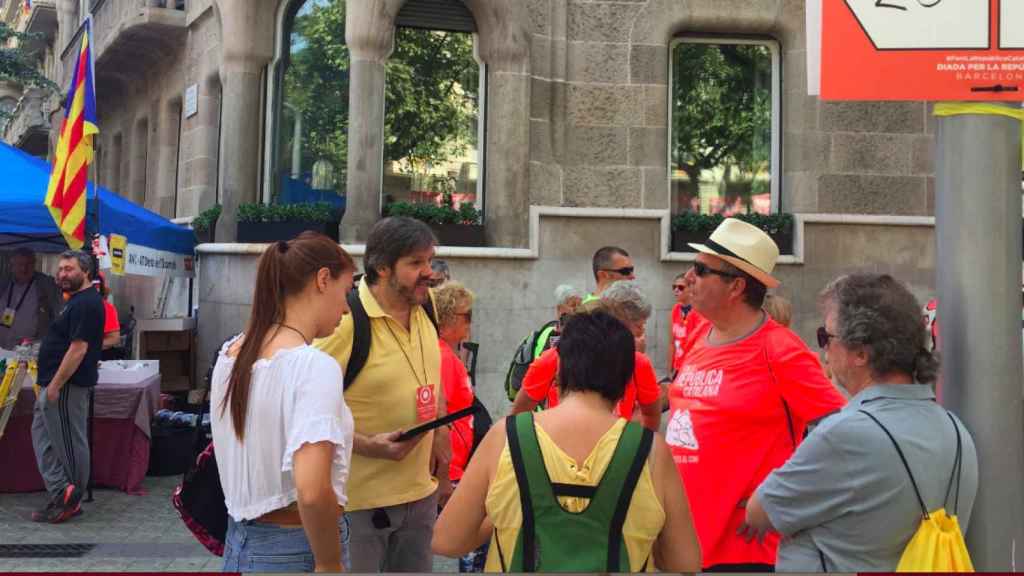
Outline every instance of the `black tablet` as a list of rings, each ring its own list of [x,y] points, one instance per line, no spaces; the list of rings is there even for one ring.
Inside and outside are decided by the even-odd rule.
[[[405,431],[400,434],[397,441],[402,442],[439,427],[447,425],[467,416],[474,414],[477,410],[477,405],[471,406],[415,427]]]

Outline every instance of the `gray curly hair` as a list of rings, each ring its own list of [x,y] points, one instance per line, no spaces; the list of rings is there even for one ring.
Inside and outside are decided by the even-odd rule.
[[[636,281],[628,280],[622,280],[614,283],[602,292],[601,299],[619,308],[629,322],[635,322],[647,321],[652,312],[652,306],[649,300],[642,291]]]
[[[926,331],[920,316],[921,307],[911,292],[900,282],[888,275],[870,274],[851,274],[834,279],[820,294],[819,299],[823,310],[836,312],[836,336],[846,347],[867,349],[869,365],[875,377],[897,371],[910,375],[919,383],[933,383],[938,375],[939,358],[926,348]]]
[[[582,299],[582,292],[573,286],[566,284],[557,286],[554,292],[554,296],[556,301],[556,305],[560,305],[567,304],[572,298]]]

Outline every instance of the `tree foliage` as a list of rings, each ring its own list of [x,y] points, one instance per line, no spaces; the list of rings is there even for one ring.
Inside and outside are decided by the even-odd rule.
[[[737,165],[746,172],[755,172],[762,166],[766,167],[770,157],[772,64],[769,51],[764,46],[690,43],[681,43],[676,46],[673,61],[672,115],[673,137],[671,148],[673,164],[687,173],[692,183],[697,183],[701,172],[729,163]]]
[[[39,35],[22,33],[13,29],[4,22],[0,22],[0,81],[12,82],[25,88],[32,87],[39,87],[55,93],[59,91],[59,87],[45,76],[40,69],[36,56],[25,48],[25,42],[38,39]],[[0,117],[4,112],[0,111]]]
[[[475,142],[479,68],[473,57],[472,35],[467,34],[401,28],[396,33],[395,48],[386,65],[387,77],[385,98],[384,161],[407,159],[414,167],[443,159]],[[316,160],[326,159],[333,165],[336,182],[343,183],[347,166],[350,56],[344,42],[345,20],[345,0],[308,0],[294,16],[290,39],[290,53],[284,61],[282,109],[278,129],[278,166],[289,166],[296,120],[302,119],[302,166],[307,172]]]

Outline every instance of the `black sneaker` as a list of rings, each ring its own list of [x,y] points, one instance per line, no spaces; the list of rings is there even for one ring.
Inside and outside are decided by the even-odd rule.
[[[63,509],[59,502],[59,498],[52,498],[44,508],[33,512],[31,518],[33,522],[48,523],[53,522],[54,519],[59,516]]]

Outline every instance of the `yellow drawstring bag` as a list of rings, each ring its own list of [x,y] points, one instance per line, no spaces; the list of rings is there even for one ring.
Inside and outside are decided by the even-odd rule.
[[[895,439],[885,426],[874,416],[866,411],[860,410],[882,428],[893,444],[908,474],[922,511],[922,522],[905,548],[896,569],[897,572],[975,572],[956,515],[958,509],[960,481],[962,465],[962,442],[959,428],[951,415],[947,413],[956,433],[957,447],[954,465],[943,503],[948,501],[954,478],[958,487],[954,497],[954,514],[948,514],[943,506],[929,513],[904,455]]]

